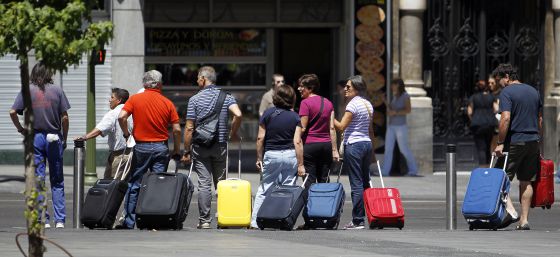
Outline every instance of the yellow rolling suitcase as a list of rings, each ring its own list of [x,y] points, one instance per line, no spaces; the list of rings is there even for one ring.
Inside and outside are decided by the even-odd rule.
[[[241,179],[241,139],[239,143],[238,178],[228,178],[229,155],[226,153],[226,179],[218,182],[217,187],[217,213],[218,218],[217,227],[219,228],[236,227],[250,227],[252,205],[251,190],[250,182]],[[227,148],[226,152],[229,152],[229,147],[225,147]]]

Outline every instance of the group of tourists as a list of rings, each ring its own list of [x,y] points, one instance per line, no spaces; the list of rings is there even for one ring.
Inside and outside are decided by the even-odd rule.
[[[73,140],[86,140],[100,136],[107,136],[110,152],[103,178],[114,178],[118,163],[132,155],[128,189],[125,200],[123,216],[116,229],[133,229],[135,225],[135,210],[142,177],[147,172],[166,172],[170,156],[186,163],[194,162],[194,170],[198,176],[199,229],[209,229],[212,221],[211,211],[212,189],[225,176],[228,141],[239,141],[238,131],[241,123],[242,113],[234,97],[216,86],[217,73],[212,66],[204,66],[199,69],[197,79],[199,92],[189,99],[183,141],[177,111],[172,102],[162,95],[162,74],[155,70],[147,71],[143,77],[143,92],[130,96],[126,89],[113,88],[109,102],[110,110],[92,131]],[[298,176],[307,176],[305,188],[314,183],[328,182],[332,164],[342,159],[350,181],[352,205],[352,220],[345,225],[344,229],[363,229],[365,221],[363,191],[370,186],[370,164],[375,161],[373,124],[374,108],[367,96],[366,84],[361,76],[351,76],[344,83],[345,110],[338,120],[332,101],[319,94],[320,82],[316,74],[303,74],[294,87],[285,84],[283,75],[273,74],[273,88],[262,97],[256,153],[257,157],[256,166],[263,175],[254,200],[251,228],[257,228],[256,215],[265,198],[265,192],[274,183],[295,184]],[[528,211],[532,194],[531,182],[535,180],[539,153],[538,142],[540,137],[542,101],[534,88],[519,81],[515,68],[508,64],[501,64],[493,73],[490,83],[498,84],[501,91],[498,98],[488,90],[484,81],[478,83],[479,93],[471,97],[468,111],[476,141],[481,164],[487,163],[490,150],[489,142],[494,135],[497,139],[494,153],[499,156],[508,148],[510,155],[506,171],[511,179],[516,175],[520,181],[521,216],[517,214],[509,200],[508,211],[514,220],[519,220],[518,229],[528,229]],[[35,133],[34,144],[36,173],[44,182],[46,162],[49,166],[56,228],[64,228],[65,218],[64,184],[62,169],[62,154],[67,142],[70,104],[61,88],[53,84],[52,72],[40,62],[32,69],[30,91],[35,119],[33,128]],[[401,79],[394,79],[391,84],[391,99],[385,100],[389,120],[385,142],[385,155],[382,173],[388,175],[391,169],[392,155],[395,142],[406,159],[409,176],[418,176],[418,169],[407,142],[406,116],[411,110],[410,98]],[[25,109],[21,92],[10,111],[10,116],[19,133],[25,134],[25,130],[17,118]],[[216,137],[205,138],[204,131],[212,121],[217,125]],[[168,143],[170,125],[172,129],[174,147],[170,154]],[[302,98],[298,114],[294,110],[298,91]],[[50,227],[49,216],[46,212],[45,227]],[[339,148],[337,141],[339,134],[342,142]],[[500,114],[498,126],[495,113]]]

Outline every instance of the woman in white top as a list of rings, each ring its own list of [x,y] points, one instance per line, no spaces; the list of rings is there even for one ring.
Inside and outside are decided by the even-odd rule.
[[[344,165],[349,175],[353,208],[352,212],[353,220],[346,225],[343,229],[363,229],[365,222],[364,218],[365,214],[363,198],[363,193],[364,189],[369,188],[369,164],[375,159],[372,144],[374,138],[372,125],[373,110],[373,106],[366,98],[366,85],[362,77],[358,75],[349,78],[344,89],[346,99],[348,103],[346,107],[345,112],[340,122],[335,120],[335,128],[339,131],[344,131],[344,137],[343,141],[344,149]]]

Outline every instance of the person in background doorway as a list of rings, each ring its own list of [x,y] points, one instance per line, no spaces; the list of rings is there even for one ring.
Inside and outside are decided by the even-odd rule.
[[[385,151],[382,171],[384,176],[388,176],[391,170],[395,143],[397,143],[401,154],[403,154],[407,162],[408,171],[407,176],[416,177],[418,176],[418,169],[413,155],[408,145],[408,128],[406,122],[406,115],[411,112],[411,104],[410,97],[406,91],[404,81],[397,78],[392,81],[391,86],[392,100],[387,104],[386,97],[382,97],[387,107],[387,114],[389,118],[385,140]]]
[[[497,111],[496,98],[490,91],[484,80],[479,80],[476,84],[476,90],[479,91],[469,98],[469,103],[467,108],[467,112],[470,122],[470,129],[474,139],[479,165],[479,167],[488,167],[490,159],[490,145],[497,123],[495,116]]]
[[[494,113],[496,120],[496,124],[492,138],[490,145],[490,153],[494,150],[497,145],[498,131],[499,131],[498,126],[498,125],[500,118],[500,114],[496,112],[499,108],[499,97],[502,87],[496,83],[496,81],[493,76],[489,76],[488,81],[488,85],[490,89],[490,91],[495,98],[494,107],[495,113]]]
[[[259,117],[262,117],[263,113],[269,108],[274,106],[273,101],[273,99],[274,89],[285,84],[284,76],[280,74],[277,73],[272,75],[272,86],[270,90],[265,93],[262,97],[261,102],[259,108]]]

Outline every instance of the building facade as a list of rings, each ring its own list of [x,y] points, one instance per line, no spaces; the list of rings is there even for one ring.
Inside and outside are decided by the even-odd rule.
[[[115,1],[107,0],[94,15],[100,19],[111,19],[115,24],[114,38],[109,46],[106,64],[97,68],[97,112],[98,120],[108,109],[105,99],[111,87],[120,87],[136,93],[141,87],[142,72],[155,68],[164,74],[164,94],[175,103],[180,113],[185,111],[188,98],[196,93],[196,71],[202,65],[213,65],[218,71],[218,84],[235,95],[244,113],[244,120],[241,133],[251,142],[256,137],[260,97],[270,86],[272,73],[283,73],[288,84],[294,85],[301,73],[316,73],[321,81],[321,94],[332,99],[340,116],[345,105],[336,82],[355,74],[361,74],[366,78],[369,96],[376,107],[375,119],[377,152],[382,154],[385,122],[385,109],[380,100],[391,78],[402,77],[411,96],[413,111],[408,117],[410,144],[422,173],[445,170],[445,144],[452,143],[458,144],[458,167],[465,171],[477,166],[473,141],[468,129],[466,101],[473,92],[475,80],[486,79],[497,63],[510,62],[520,67],[521,80],[539,88],[545,103],[545,157],[557,160],[558,142],[556,117],[560,109],[560,56],[556,49],[560,44],[560,0],[499,0],[495,1],[473,0],[274,0],[195,0],[185,1],[163,0],[135,0]],[[72,104],[70,136],[85,133],[85,64],[59,77]],[[1,62],[0,90],[5,98],[0,107],[7,109],[19,89],[13,86],[20,78],[12,74],[18,63],[6,56]],[[0,152],[21,150],[17,136],[7,116],[0,119]],[[106,149],[104,140],[98,140],[98,149]]]

